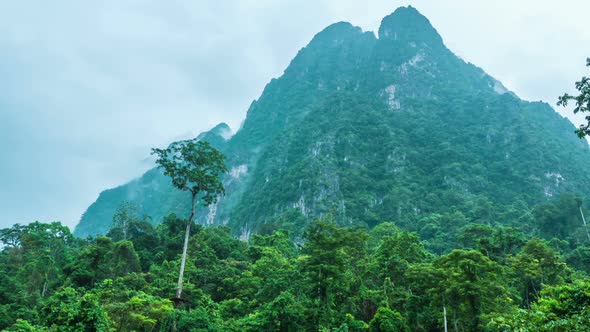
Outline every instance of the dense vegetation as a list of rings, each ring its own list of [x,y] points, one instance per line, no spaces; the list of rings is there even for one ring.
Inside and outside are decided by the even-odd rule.
[[[75,238],[61,223],[18,225],[0,231],[1,248],[0,256],[0,329],[13,331],[204,331],[442,331],[445,311],[450,331],[590,331],[590,241],[582,225],[580,212],[581,200],[573,195],[563,196],[537,207],[530,213],[535,228],[493,227],[483,224],[463,224],[460,217],[448,217],[444,224],[431,225],[432,231],[444,234],[448,227],[458,227],[457,238],[443,237],[436,242],[422,242],[417,234],[403,229],[388,221],[373,228],[336,226],[331,216],[311,222],[300,239],[283,230],[254,235],[246,242],[235,239],[227,227],[196,227],[190,241],[183,296],[191,301],[176,310],[169,299],[174,295],[186,221],[171,215],[155,228],[129,204],[122,205],[116,214],[114,226],[106,236],[84,239]]]

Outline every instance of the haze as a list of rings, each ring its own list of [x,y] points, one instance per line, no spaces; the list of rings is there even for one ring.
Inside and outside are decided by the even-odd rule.
[[[586,25],[590,4],[586,1],[458,1],[329,1],[129,1],[106,0],[99,2],[61,1],[0,1],[0,135],[0,228],[16,223],[59,220],[73,228],[88,205],[96,199],[100,191],[126,182],[154,165],[149,155],[150,147],[163,146],[176,139],[192,137],[222,121],[237,130],[251,101],[257,98],[268,81],[279,76],[300,48],[327,25],[339,21],[347,21],[366,30],[376,31],[382,18],[399,6],[411,4],[429,19],[441,35],[448,47],[465,60],[478,65],[524,99],[545,101],[553,105],[562,92],[573,92],[573,82],[589,72],[584,66],[586,57],[590,56],[590,31]],[[569,110],[558,110],[570,116]]]

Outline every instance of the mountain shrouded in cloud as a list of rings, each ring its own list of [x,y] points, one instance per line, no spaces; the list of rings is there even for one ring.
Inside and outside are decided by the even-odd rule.
[[[392,221],[418,232],[426,240],[436,239],[433,225],[446,225],[448,232],[472,222],[491,224],[510,224],[516,222],[514,216],[562,192],[589,193],[590,173],[584,166],[590,162],[588,146],[573,135],[573,125],[544,103],[523,101],[482,70],[454,55],[428,20],[412,7],[402,7],[383,19],[377,35],[343,22],[331,25],[319,33],[296,55],[281,77],[272,80],[250,107],[242,127],[232,136],[227,125],[223,124],[200,136],[220,149],[228,158],[229,173],[225,179],[227,194],[216,205],[200,210],[197,220],[202,224],[226,224],[236,234],[246,239],[250,234],[285,227],[298,234],[312,218],[330,215],[339,223],[375,225],[383,221]],[[78,236],[104,234],[110,227],[114,211],[125,201],[133,202],[157,224],[171,212],[183,217],[188,210],[189,197],[175,189],[159,170],[153,169],[132,182],[103,192],[84,214],[75,232]]]

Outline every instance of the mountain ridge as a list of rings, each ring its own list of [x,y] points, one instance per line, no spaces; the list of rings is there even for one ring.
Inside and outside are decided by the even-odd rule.
[[[467,222],[511,223],[498,216],[515,205],[530,207],[564,191],[584,192],[590,182],[589,173],[572,166],[590,161],[587,144],[565,134],[575,128],[548,105],[523,101],[478,67],[462,60],[447,49],[435,28],[414,7],[403,7],[384,18],[377,36],[345,22],[332,24],[314,36],[308,45],[300,50],[280,77],[270,81],[257,100],[252,102],[242,127],[229,140],[219,134],[219,128],[200,134],[227,155],[230,171],[225,180],[228,194],[215,205],[199,211],[197,219],[200,224],[228,224],[236,235],[246,239],[254,232],[267,231],[287,223],[295,234],[314,217],[333,216],[340,224],[362,224],[370,226],[393,220],[404,227],[421,232],[432,222],[444,222],[445,217],[459,212]],[[110,226],[108,217],[121,202],[130,198],[157,222],[170,212],[182,216],[188,209],[188,202],[159,171],[152,169],[139,179],[101,194],[96,202],[87,210],[75,232],[79,236],[98,234]],[[497,203],[486,218],[477,217],[475,205]]]

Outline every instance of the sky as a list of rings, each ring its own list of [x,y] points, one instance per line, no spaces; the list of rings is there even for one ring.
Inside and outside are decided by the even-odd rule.
[[[543,100],[554,106],[558,95],[575,92],[573,83],[590,72],[584,65],[590,54],[590,30],[586,27],[590,2],[585,0],[540,1],[526,0],[418,0],[414,1],[276,0],[210,0],[192,1],[118,0],[84,1],[72,0],[0,1],[0,229],[18,223],[60,221],[73,229],[82,214],[102,190],[122,184],[140,175],[154,164],[149,149],[164,146],[175,140],[193,137],[221,122],[226,122],[235,130],[239,127],[251,102],[258,97],[271,78],[279,77],[297,52],[319,31],[334,22],[347,21],[368,31],[377,31],[381,19],[400,6],[412,5],[429,19],[449,48],[466,61],[476,64],[524,99],[534,101]],[[557,109],[565,115],[570,115],[570,109]]]

